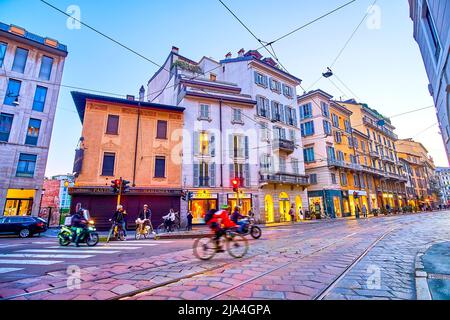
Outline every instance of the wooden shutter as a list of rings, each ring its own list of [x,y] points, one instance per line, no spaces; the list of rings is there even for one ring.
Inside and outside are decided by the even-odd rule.
[[[215,135],[211,133],[209,144],[210,151],[210,155],[211,157],[215,157]]]
[[[248,136],[245,136],[245,140],[244,138],[245,144],[245,158],[248,159],[249,157],[249,140]]]
[[[244,167],[245,167],[245,185],[246,187],[250,187],[251,186],[251,182],[250,178],[251,178],[250,168],[250,164],[246,163]]]
[[[195,131],[193,137],[193,153],[194,155],[198,155],[199,153],[199,142],[200,144],[199,136],[199,132]]]
[[[215,187],[216,183],[216,164],[214,162],[210,164],[209,172],[210,171],[209,175],[210,179],[210,187]]]
[[[194,187],[199,187],[199,171],[200,167],[199,169],[199,164],[194,164],[193,167],[193,181]]]

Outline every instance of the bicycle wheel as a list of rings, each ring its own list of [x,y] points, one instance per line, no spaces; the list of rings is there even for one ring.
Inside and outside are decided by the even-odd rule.
[[[159,225],[157,229],[157,234],[161,234],[165,232],[166,231],[166,227],[164,223],[163,223]]]
[[[216,246],[215,242],[212,238],[208,237],[203,237],[205,238],[199,238],[194,241],[193,250],[194,254],[198,259],[206,261],[211,259],[215,256],[216,252]]]
[[[234,258],[241,258],[247,254],[249,248],[247,239],[243,236],[238,234],[234,234],[230,236],[229,236],[226,241],[226,248],[229,254]]]
[[[140,229],[138,226],[136,229],[135,238],[136,240],[140,240],[141,238],[141,234]]]

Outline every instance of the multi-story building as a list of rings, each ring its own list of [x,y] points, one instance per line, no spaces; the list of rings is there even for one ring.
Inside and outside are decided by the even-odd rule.
[[[441,203],[439,204],[446,205],[450,205],[450,168],[446,167],[439,167],[437,168],[436,169],[436,177],[438,182],[438,186],[440,191],[440,197]]]
[[[396,146],[398,153],[398,157],[404,160],[410,165],[412,174],[412,183],[417,196],[416,201],[416,206],[436,205],[437,196],[433,189],[433,185],[435,177],[435,166],[433,160],[429,155],[427,149],[422,144],[411,139],[404,139],[396,141]]]
[[[70,187],[74,187],[74,176],[72,175],[58,175],[52,177],[52,180],[55,180],[59,181],[59,210],[61,214],[66,214],[70,212],[71,202],[71,197],[68,191]]]
[[[75,178],[75,187],[68,189],[72,199],[72,211],[78,203],[91,212],[100,228],[108,228],[108,220],[116,209],[117,197],[112,191],[111,181],[121,178],[130,181],[130,192],[123,195],[120,202],[128,213],[130,226],[134,223],[139,211],[145,203],[149,205],[153,213],[152,217],[153,223],[160,223],[161,217],[173,209],[179,212],[182,180],[181,168],[183,152],[183,108],[174,106],[144,102],[144,88],[142,88],[139,102],[132,97],[124,99],[74,92],[72,94],[80,119],[83,125],[80,147],[77,151],[74,167]]]
[[[418,196],[415,183],[414,174],[412,166],[407,160],[400,158],[399,159],[399,160],[403,167],[403,171],[407,178],[407,181],[405,185],[406,189],[407,198],[407,202],[408,206],[410,206],[414,208],[417,208],[417,204]]]
[[[40,217],[47,220],[50,226],[59,226],[61,219],[61,215],[67,215],[70,211],[71,201],[71,197],[68,192],[69,187],[74,187],[74,177],[71,175],[57,175],[59,176],[54,176],[50,179],[45,178],[43,186],[42,199],[40,206],[39,218]]]
[[[315,90],[298,97],[306,168],[306,172],[309,176],[311,185],[308,189],[309,205],[310,212],[322,212],[332,217],[344,217],[356,214],[358,206],[361,210],[364,205],[369,210],[378,208],[374,190],[373,171],[370,167],[368,146],[369,136],[351,127],[351,118],[352,112],[332,99],[331,95],[321,90]]]
[[[66,46],[53,39],[42,37],[27,31],[20,27],[0,23],[0,101],[1,105],[0,120],[0,147],[2,151],[0,155],[0,215],[38,215],[49,148],[65,60],[68,53]]]
[[[352,128],[356,129],[364,135],[365,135],[367,164],[365,171],[372,174],[374,185],[374,192],[370,196],[372,208],[385,208],[398,209],[406,205],[407,199],[405,186],[407,179],[403,171],[403,167],[398,158],[396,147],[396,142],[399,138],[394,132],[395,128],[389,120],[373,109],[369,108],[367,104],[358,103],[354,99],[338,103],[352,112],[350,119]]]
[[[185,131],[194,143],[184,142],[183,172],[185,188],[194,193],[194,198],[187,203],[186,209],[192,210],[198,222],[202,222],[202,217],[207,210],[224,204],[235,205],[239,202],[245,214],[252,208],[259,221],[268,223],[290,220],[289,209],[293,204],[297,213],[306,199],[307,178],[304,174],[303,156],[295,103],[295,88],[301,80],[279,69],[271,59],[265,59],[256,51],[240,51],[235,59],[230,52],[223,61],[217,61],[204,57],[198,63],[180,55],[179,49],[174,47],[163,67],[148,82],[149,100],[161,103],[168,103],[185,107]],[[232,192],[231,178],[240,178],[242,183],[240,195]]]
[[[433,96],[441,131],[449,160],[450,160],[450,64],[449,60],[450,54],[450,7],[447,0],[409,0],[410,8],[410,16],[414,25],[414,37],[418,44],[422,54],[427,74],[430,82],[429,87],[430,94]]]

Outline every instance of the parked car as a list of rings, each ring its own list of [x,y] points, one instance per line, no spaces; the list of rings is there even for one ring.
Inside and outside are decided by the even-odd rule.
[[[32,237],[33,235],[38,234],[44,233],[48,228],[47,222],[41,218],[28,216],[10,216],[8,217],[0,217],[0,234],[15,234],[22,238]]]

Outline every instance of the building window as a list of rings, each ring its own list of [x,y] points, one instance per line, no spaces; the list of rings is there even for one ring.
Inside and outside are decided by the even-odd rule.
[[[102,171],[102,176],[114,176],[115,158],[115,154],[113,153],[104,153]]]
[[[345,130],[346,133],[351,134],[352,132],[352,130],[351,125],[349,120],[345,120],[344,122]]]
[[[268,86],[268,77],[260,73],[255,71],[254,74],[255,78],[255,82],[256,84],[264,87],[265,88],[269,87]]]
[[[53,58],[47,57],[48,56],[43,56],[41,64],[41,66],[39,74],[39,79],[44,80],[50,80],[53,62]]]
[[[157,139],[167,139],[167,121],[162,120],[158,120],[157,123]]]
[[[284,120],[284,116],[283,105],[275,101],[272,101],[272,120],[281,122],[285,122]]]
[[[329,136],[332,135],[332,130],[331,123],[327,120],[323,120],[324,133]]]
[[[341,173],[340,177],[341,179],[341,185],[343,186],[347,186],[348,184],[347,177],[346,173]]]
[[[425,6],[425,10],[424,19],[425,19],[430,43],[433,47],[434,52],[433,53],[436,60],[438,62],[441,50],[437,31],[427,4],[424,2]]]
[[[291,161],[294,175],[295,174],[299,174],[300,172],[299,167],[299,163],[298,159],[291,159]]]
[[[270,173],[272,169],[272,160],[271,156],[267,154],[263,154],[261,157],[261,169],[263,173]]]
[[[205,104],[200,104],[199,115],[199,120],[210,120],[210,106]]]
[[[9,79],[8,85],[4,101],[5,106],[6,105],[15,106],[18,100],[20,92],[21,85],[21,81],[15,80],[13,79]]]
[[[233,121],[231,122],[236,123],[243,123],[242,116],[242,110],[240,109],[233,108]]]
[[[155,160],[155,178],[165,178],[165,165],[166,161],[165,157],[161,157],[163,156],[159,157],[156,157]]]
[[[327,118],[331,118],[330,117],[329,105],[323,102],[321,102],[322,115]]]
[[[115,135],[119,134],[118,133],[119,123],[119,116],[115,115],[108,115],[107,123],[106,134]]]
[[[28,54],[29,51],[25,49],[17,47],[16,49],[12,70],[13,71],[20,73],[24,73],[27,60]]]
[[[312,106],[311,102],[300,107],[300,117],[303,121],[303,119],[311,118],[312,116]]]
[[[33,105],[32,109],[36,111],[43,112],[44,110],[47,93],[48,89],[44,87],[38,86],[37,85],[34,98]]]
[[[269,136],[269,131],[268,124],[263,122],[261,122],[260,124],[259,122],[260,128],[260,132],[261,140],[263,141],[267,141],[271,138]]]
[[[310,181],[311,185],[316,185],[318,183],[317,174],[310,174]]]
[[[269,100],[263,97],[259,97],[261,96],[257,97],[257,114],[260,116],[267,118],[269,118]]]
[[[20,154],[16,174],[17,177],[21,177],[32,178],[34,175],[36,164],[37,159],[37,155],[27,154]]]
[[[38,142],[39,133],[41,124],[41,120],[31,118],[29,121],[29,126],[28,126],[26,138],[25,143],[27,145],[32,145],[36,146]]]
[[[311,136],[314,135],[315,132],[314,127],[314,123],[315,122],[311,121],[309,122],[308,122],[301,124],[301,133],[303,137]]]
[[[211,73],[210,76],[210,81],[214,81],[214,83],[217,79],[217,76],[216,75]]]
[[[7,48],[7,44],[2,42],[0,42],[0,67],[3,67],[4,60],[6,53]]]
[[[290,98],[293,97],[293,91],[292,87],[291,87],[287,85],[283,84],[283,93],[285,96]]]
[[[272,78],[271,77],[269,82],[270,84],[270,89],[275,92],[280,93],[281,93],[281,83],[278,81]]]
[[[339,144],[342,143],[342,133],[338,131],[336,132],[335,133],[335,142]]]
[[[331,176],[332,184],[337,184],[337,180],[336,175],[335,173],[331,173]]]
[[[0,141],[7,142],[8,142],[12,125],[13,121],[13,115],[4,113],[0,113]]]
[[[335,161],[336,159],[336,155],[334,147],[330,146],[327,146],[327,155],[329,160]]]
[[[332,122],[334,127],[336,128],[340,128],[339,123],[339,117],[337,115],[333,114],[332,115]]]
[[[305,163],[310,163],[315,161],[315,159],[314,148],[312,147],[308,148],[305,148],[304,151],[304,158]]]
[[[338,161],[343,161],[341,162],[345,161],[345,156],[343,152],[342,151],[338,151],[337,154]]]
[[[298,127],[297,117],[296,110],[293,108],[286,106],[285,105],[286,116],[286,120],[287,124],[293,126]]]

